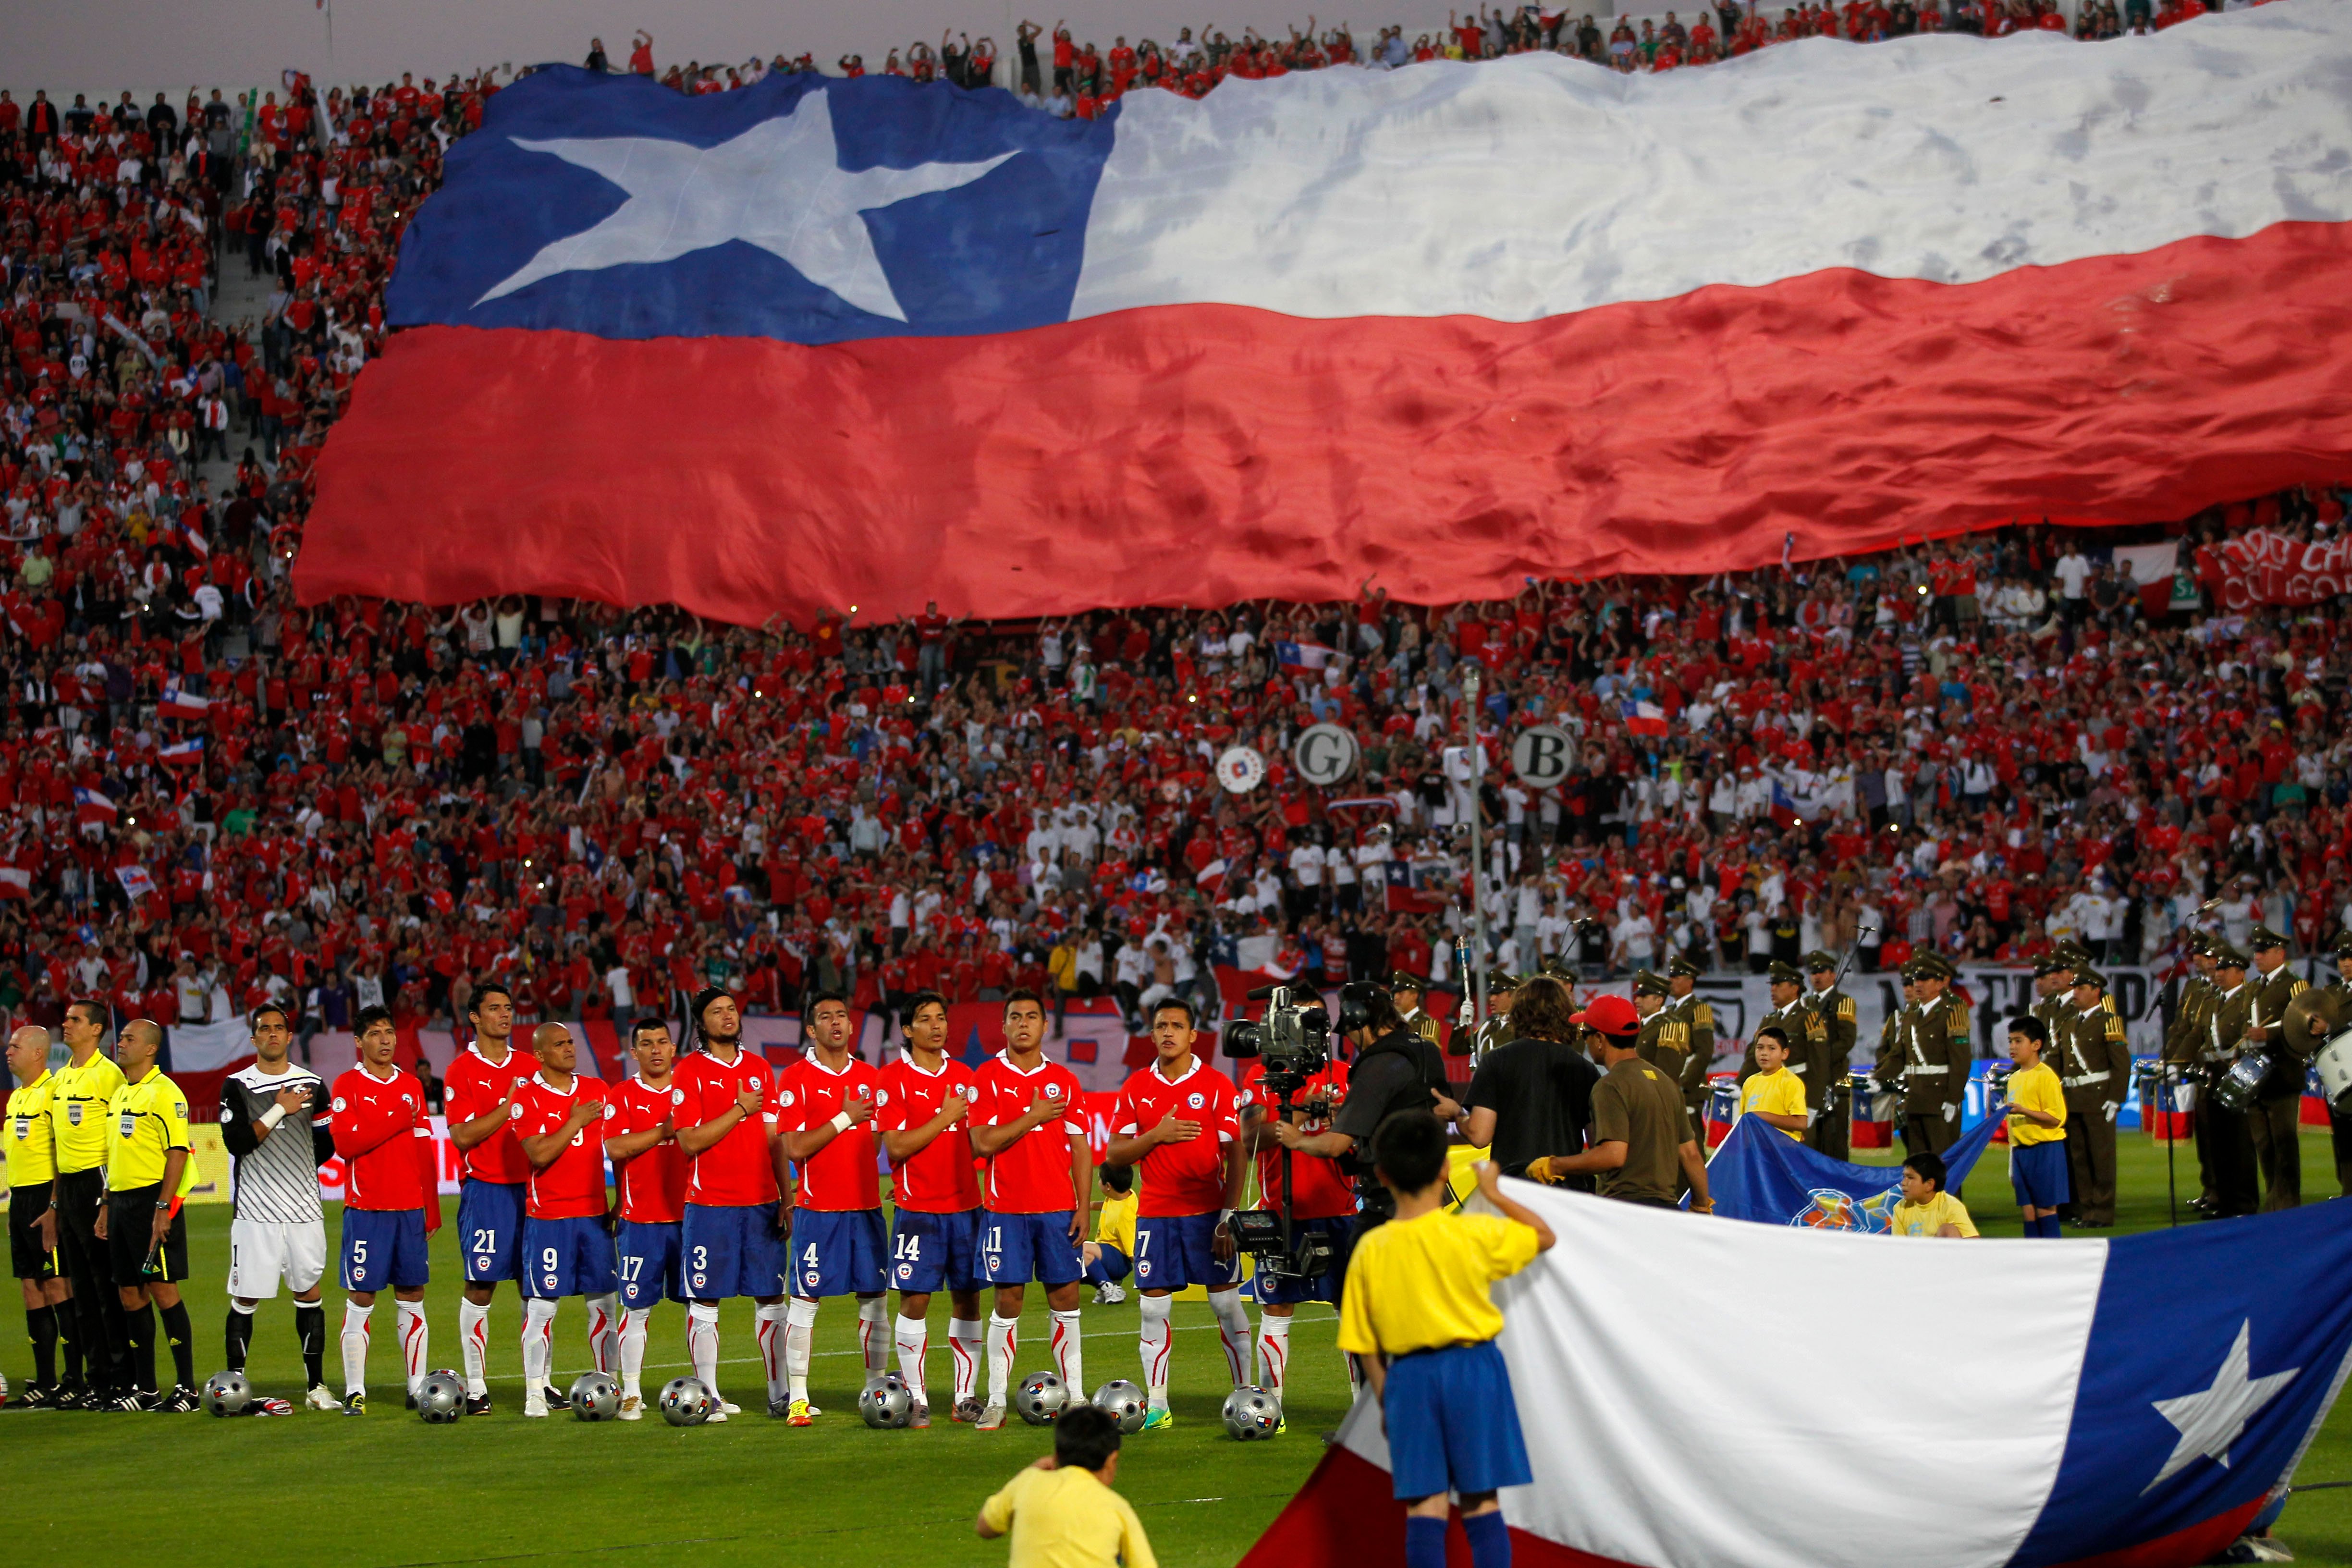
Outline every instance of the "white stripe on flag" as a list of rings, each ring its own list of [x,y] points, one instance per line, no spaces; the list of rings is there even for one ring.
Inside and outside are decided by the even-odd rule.
[[[1871,45],[1808,39],[1703,69],[1627,78],[1546,54],[1393,71],[1335,70],[1227,82],[1201,102],[1149,91],[1126,98],[1090,216],[1072,320],[1143,306],[1219,301],[1309,318],[1466,315],[1523,322],[1617,301],[1674,299],[1708,284],[1760,286],[1835,267],[1953,284],[2091,257],[2137,253],[2200,235],[2241,238],[2280,221],[2352,219],[2352,126],[2333,97],[2352,69],[2352,7],[2331,0],[2285,0],[2255,11],[2200,18],[2159,36],[2092,48],[2041,32],[1996,41],[1938,34]]]
[[[1507,1522],[1549,1541],[1632,1565],[1738,1563],[1743,1568],[1984,1568],[2007,1562],[2035,1522],[2059,1468],[2105,1266],[2104,1241],[1958,1243],[1831,1234],[1689,1216],[1513,1182],[1510,1195],[1539,1212],[1559,1237],[1555,1249],[1496,1291],[1507,1317],[1502,1340],[1536,1483],[1503,1493]],[[1362,1405],[1341,1433],[1346,1447],[1386,1468],[1387,1447]],[[1933,1315],[1886,1316],[1874,1305],[1933,1302]]]

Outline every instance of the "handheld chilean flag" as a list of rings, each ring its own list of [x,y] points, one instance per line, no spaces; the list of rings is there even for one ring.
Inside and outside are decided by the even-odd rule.
[[[1628,732],[1638,735],[1663,737],[1669,733],[1669,725],[1664,710],[1657,704],[1645,700],[1622,703],[1622,713]]]
[[[2352,1348],[2352,1213],[2330,1203],[2238,1222],[2109,1240],[1953,1241],[1831,1234],[1710,1220],[1514,1183],[1559,1236],[1558,1247],[1495,1291],[1507,1321],[1501,1341],[1536,1481],[1500,1494],[1519,1568],[2172,1568],[2210,1561],[2286,1482],[2336,1397]],[[1400,1568],[1404,1531],[1377,1408],[1360,1399],[1313,1477],[1246,1556],[1241,1568]],[[1827,1363],[1787,1348],[1818,1342],[1825,1323],[1882,1329],[1877,1353]],[[1727,1344],[1727,1331],[1762,1353],[1708,1357],[1693,1347]]]
[[[116,867],[115,871],[116,878],[129,898],[135,901],[139,898],[154,894],[157,889],[147,868],[143,865],[133,864]]]
[[[2043,513],[2084,520],[2179,519],[2210,502],[2341,476],[2352,456],[2351,6],[2286,0],[2096,49],[2054,36],[1800,41],[1701,70],[1626,78],[1550,54],[1227,82],[1203,100],[1135,92],[1101,121],[1055,121],[999,90],[793,74],[706,98],[556,66],[499,92],[405,234],[387,301],[397,334],[328,440],[296,584],[308,603],[354,591],[442,604],[516,591],[679,605],[740,624],[838,605],[1012,616],[1111,605],[1351,599],[1367,572],[1407,601],[1510,596],[1530,574],[1722,571],[1868,547]]]
[[[111,824],[118,816],[118,809],[110,797],[96,789],[78,786],[72,791],[77,809],[77,821],[79,825]]]
[[[1274,646],[1279,667],[1287,673],[1299,674],[1319,671],[1327,668],[1335,650],[1318,644],[1286,641],[1276,641]]]
[[[0,900],[21,900],[30,899],[32,875],[29,868],[0,861]]]
[[[204,760],[204,741],[200,736],[159,748],[157,761],[167,765],[200,765]]]
[[[161,716],[190,720],[201,720],[207,715],[210,700],[205,697],[186,692],[174,682],[165,688],[158,706],[158,711]]]

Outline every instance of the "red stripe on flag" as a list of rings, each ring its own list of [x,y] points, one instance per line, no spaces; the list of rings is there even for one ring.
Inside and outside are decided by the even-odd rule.
[[[2123,521],[2178,519],[2213,502],[2342,476],[2352,467],[2352,224],[2284,223],[2243,241],[2206,238],[1951,286],[1841,270],[1515,325],[1468,318],[1300,320],[1234,306],[1157,307],[997,337],[873,340],[814,348],[762,339],[602,340],[573,333],[429,327],[403,333],[358,382],[352,412],[331,435],[295,579],[305,603],[356,592],[442,604],[520,591],[684,606],[736,624],[857,604],[868,617],[914,613],[934,597],[947,612],[1017,617],[1097,605],[1347,598],[1368,570],[1410,602],[1509,595],[1528,573],[1712,572],[1777,563],[1787,532],[1808,559],[2049,513]]]

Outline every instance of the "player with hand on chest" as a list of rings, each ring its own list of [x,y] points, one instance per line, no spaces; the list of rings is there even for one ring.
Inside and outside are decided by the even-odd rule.
[[[513,1001],[503,983],[486,981],[477,984],[467,1008],[476,1040],[456,1057],[445,1077],[445,1105],[449,1140],[464,1155],[457,1237],[465,1276],[458,1321],[468,1415],[487,1414],[491,1408],[486,1379],[489,1310],[498,1280],[524,1279],[521,1252],[526,1186],[530,1173],[510,1123],[515,1088],[538,1068],[537,1061],[512,1047]]]
[[[799,1168],[787,1281],[791,1297],[786,1318],[784,1404],[780,1412],[772,1373],[771,1415],[782,1414],[790,1426],[805,1426],[820,1413],[808,1399],[807,1379],[819,1301],[824,1296],[856,1295],[866,1376],[884,1369],[888,1347],[883,1334],[887,1232],[881,1209],[874,1122],[879,1076],[850,1049],[852,1020],[845,997],[822,992],[812,1000],[807,1016],[807,1052],[782,1074],[779,1086],[779,1128],[786,1155]]]
[[[987,1339],[989,1394],[976,1428],[990,1431],[1003,1427],[1026,1281],[1034,1278],[1046,1285],[1057,1373],[1076,1398],[1085,1395],[1078,1304],[1084,1269],[1079,1251],[1091,1199],[1093,1165],[1078,1101],[1080,1085],[1067,1068],[1044,1060],[1045,1011],[1038,993],[1023,987],[1008,994],[1003,1019],[1007,1048],[978,1069],[971,1122],[973,1151],[988,1162],[980,1249],[985,1276],[996,1292]]]
[[[676,1109],[677,1139],[689,1164],[680,1241],[688,1296],[688,1346],[697,1379],[717,1393],[719,1301],[746,1294],[755,1301],[755,1328],[772,1391],[778,1376],[789,1221],[782,1203],[785,1153],[778,1131],[780,1111],[775,1079],[764,1060],[741,1047],[740,1007],[730,994],[713,986],[697,994],[689,1014],[706,1048],[680,1061],[674,1078],[684,1097]],[[722,1399],[710,1419],[722,1420],[739,1410]]]
[[[605,1117],[605,1089],[599,1079],[577,1073],[577,1047],[568,1028],[559,1023],[538,1026],[531,1039],[540,1069],[515,1088],[510,1117],[530,1173],[527,1184],[523,1255],[525,1417],[542,1418],[567,1396],[551,1384],[553,1323],[561,1298],[575,1294],[586,1298],[594,1369],[610,1374],[618,1357],[616,1259],[609,1223],[602,1140],[588,1131]]]
[[[395,1293],[400,1339],[411,1403],[425,1373],[427,1337],[423,1298],[429,1278],[427,1207],[438,1207],[431,1132],[421,1084],[393,1063],[399,1040],[388,1008],[371,1005],[355,1015],[360,1061],[333,1083],[331,1126],[335,1152],[346,1163],[341,1281],[349,1297],[340,1340],[345,1383],[344,1415],[364,1415],[369,1323],[377,1293],[387,1286]]]
[[[675,1121],[687,1097],[675,1079],[676,1053],[667,1025],[656,1018],[640,1018],[632,1027],[630,1043],[637,1075],[617,1085],[605,1103],[604,1152],[614,1163],[621,1201],[616,1248],[623,1318],[620,1337],[622,1398],[617,1415],[624,1422],[643,1419],[641,1378],[652,1307],[664,1296],[682,1303],[688,1300],[683,1283],[681,1229],[688,1163],[679,1147]]]
[[[1251,1363],[1251,1327],[1238,1293],[1242,1268],[1229,1221],[1241,1198],[1246,1171],[1233,1082],[1193,1055],[1195,1023],[1192,1004],[1173,995],[1156,1004],[1150,1026],[1158,1062],[1134,1074],[1121,1089],[1106,1158],[1110,1164],[1139,1165],[1143,1184],[1138,1214],[1134,1267],[1140,1300],[1140,1353],[1148,1398],[1145,1430],[1163,1430],[1173,1424],[1167,1393],[1173,1294],[1193,1283],[1206,1288],[1235,1387],[1247,1384]]]
[[[977,1371],[984,1342],[979,1296],[985,1281],[978,1251],[981,1198],[968,1121],[976,1090],[971,1069],[947,1058],[948,1005],[940,993],[926,991],[913,996],[905,1026],[908,1049],[903,1059],[883,1069],[876,1115],[893,1169],[895,1217],[889,1268],[901,1300],[893,1331],[900,1370],[914,1397],[913,1426],[929,1425],[925,1377],[929,1297],[943,1289],[950,1295],[950,1339],[954,1372],[951,1419],[971,1422],[982,1413],[976,1396]]]

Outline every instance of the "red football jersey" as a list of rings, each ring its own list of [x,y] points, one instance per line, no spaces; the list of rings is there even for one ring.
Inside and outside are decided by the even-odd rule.
[[[423,1209],[432,1190],[425,1184],[430,1166],[431,1131],[421,1085],[408,1073],[395,1068],[389,1079],[377,1079],[363,1067],[353,1067],[339,1076],[333,1086],[331,1127],[337,1154],[345,1162],[345,1206],[378,1212]]]
[[[686,1093],[675,1080],[658,1090],[649,1089],[642,1080],[632,1077],[618,1083],[607,1098],[603,1133],[605,1139],[656,1129],[666,1117],[672,1120],[673,1136],[626,1161],[615,1163],[623,1219],[635,1224],[673,1223],[682,1220],[688,1162],[674,1137]]]
[[[970,1133],[971,1111],[964,1120],[942,1131],[929,1144],[895,1169],[893,1203],[901,1209],[928,1214],[961,1213],[979,1207],[982,1199]],[[951,1094],[976,1107],[976,1088],[972,1070],[950,1058],[936,1073],[927,1073],[904,1058],[882,1070],[876,1121],[884,1131],[906,1131],[928,1125]]]
[[[520,1082],[536,1073],[540,1065],[535,1056],[520,1048],[510,1048],[503,1060],[493,1064],[480,1053],[478,1046],[469,1046],[457,1055],[445,1077],[444,1095],[446,1121],[453,1124],[472,1121],[499,1108]],[[527,1183],[531,1173],[514,1132],[511,1117],[508,1124],[463,1154],[463,1173],[470,1178],[502,1184]]]
[[[708,1051],[689,1054],[678,1060],[672,1079],[685,1097],[676,1107],[674,1125],[680,1130],[711,1121],[735,1104],[740,1089],[749,1084],[761,1090],[761,1111],[740,1120],[720,1141],[690,1161],[687,1201],[712,1206],[735,1206],[777,1203],[781,1195],[771,1152],[771,1141],[779,1122],[774,1077],[765,1061],[749,1051],[740,1051],[734,1063],[722,1063]]]
[[[1162,1077],[1156,1064],[1133,1074],[1120,1091],[1111,1124],[1118,1135],[1129,1138],[1150,1131],[1169,1116],[1201,1123],[1201,1133],[1188,1141],[1155,1145],[1141,1159],[1139,1216],[1192,1215],[1218,1213],[1225,1206],[1224,1151],[1239,1136],[1233,1081],[1195,1057],[1190,1070],[1172,1082]]]
[[[795,1207],[823,1212],[849,1212],[880,1207],[876,1126],[871,1118],[839,1132],[810,1159],[799,1164]],[[876,1068],[853,1056],[838,1074],[827,1068],[811,1053],[787,1068],[778,1079],[779,1131],[804,1131],[833,1121],[852,1099],[875,1099],[880,1082]]]
[[[594,1217],[607,1213],[600,1111],[597,1118],[576,1129],[551,1164],[529,1175],[526,1200],[528,1216],[539,1218]],[[521,1139],[544,1136],[560,1131],[575,1105],[584,1100],[602,1106],[607,1094],[604,1084],[592,1077],[576,1074],[567,1090],[557,1091],[539,1073],[519,1083],[509,1118],[520,1149]]]
[[[1020,1120],[1041,1093],[1066,1107],[1063,1115],[1035,1127],[989,1160],[983,1204],[989,1210],[1008,1214],[1066,1213],[1076,1209],[1069,1138],[1085,1136],[1077,1079],[1066,1067],[1047,1061],[1024,1073],[1002,1052],[977,1069],[974,1085],[979,1094],[971,1118],[973,1126],[996,1126]]]
[[[1290,1160],[1297,1184],[1295,1218],[1346,1217],[1358,1212],[1353,1185],[1337,1161],[1294,1153]],[[1301,1109],[1311,1100],[1326,1100],[1334,1111],[1345,1100],[1348,1073],[1346,1063],[1336,1062],[1314,1077],[1293,1100]],[[1257,1160],[1261,1201],[1267,1209],[1278,1207],[1282,1197],[1281,1151],[1274,1147],[1260,1152]],[[1270,1118],[1276,1113],[1275,1103],[1262,1092],[1263,1065],[1254,1058],[1243,1061],[1241,1086],[1236,1097],[1238,1107],[1260,1106]],[[1299,1123],[1302,1131],[1312,1133],[1329,1131],[1330,1121],[1302,1115]]]

